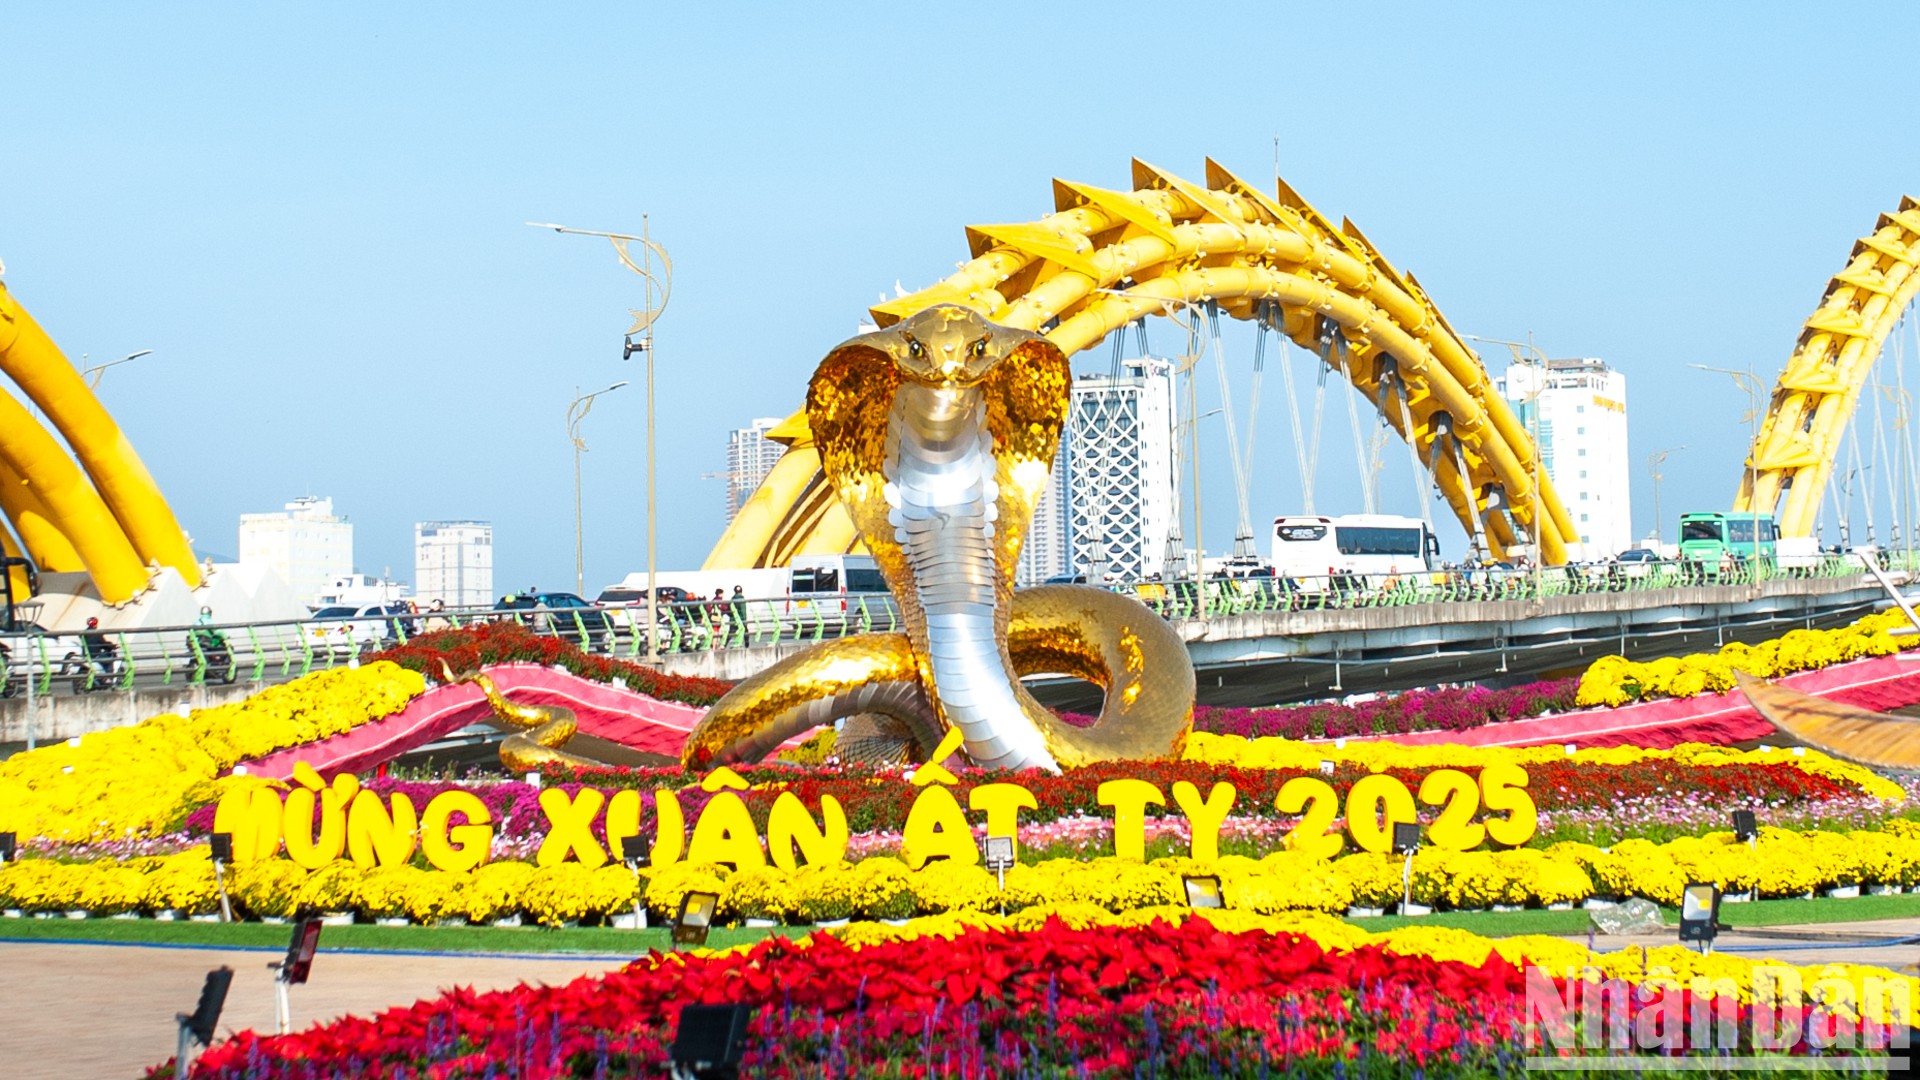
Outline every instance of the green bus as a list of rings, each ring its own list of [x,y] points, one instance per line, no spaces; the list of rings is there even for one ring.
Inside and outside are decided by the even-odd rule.
[[[1692,574],[1704,576],[1718,576],[1737,567],[1749,566],[1754,577],[1760,577],[1776,563],[1777,526],[1769,515],[1753,512],[1709,512],[1682,514],[1679,527],[1679,557]]]

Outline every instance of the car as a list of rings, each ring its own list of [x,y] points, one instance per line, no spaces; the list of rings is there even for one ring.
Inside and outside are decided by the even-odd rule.
[[[531,626],[538,632],[549,632],[591,650],[605,643],[610,637],[614,624],[609,612],[571,593],[557,592],[532,592],[505,596],[495,606],[496,611],[510,613],[512,618]]]
[[[1610,574],[1616,579],[1634,579],[1648,577],[1652,572],[1655,565],[1662,561],[1657,551],[1646,548],[1632,548],[1621,552],[1614,559]]]
[[[349,655],[399,639],[402,633],[411,636],[417,629],[412,606],[404,603],[324,606],[314,611],[312,617],[315,621],[306,625],[305,637],[313,647],[341,655]]]

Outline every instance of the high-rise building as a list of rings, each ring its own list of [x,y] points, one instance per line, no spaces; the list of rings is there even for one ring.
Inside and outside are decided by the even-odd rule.
[[[1162,359],[1148,358],[1124,362],[1130,373],[1120,377],[1086,376],[1074,380],[1067,427],[1067,529],[1072,573],[1103,569],[1108,577],[1120,581],[1142,580],[1161,571],[1175,507],[1172,419],[1173,403],[1171,365]]]
[[[1523,426],[1538,439],[1542,466],[1576,527],[1579,544],[1569,556],[1578,560],[1607,558],[1633,545],[1630,498],[1631,464],[1628,447],[1625,376],[1598,359],[1586,358],[1512,364],[1496,382],[1499,390],[1514,407]]]
[[[727,520],[730,524],[787,449],[784,445],[767,438],[766,434],[782,422],[781,418],[755,418],[749,427],[733,430],[728,435],[726,480],[727,484]]]
[[[1070,540],[1068,500],[1069,485],[1069,433],[1063,429],[1060,445],[1053,462],[1047,487],[1036,506],[1017,569],[1016,580],[1023,585],[1039,584],[1051,577],[1066,574],[1070,565]]]
[[[423,606],[437,599],[449,607],[482,606],[493,602],[493,536],[490,522],[478,521],[434,521],[416,523],[414,544],[415,556],[414,595]]]
[[[287,583],[295,598],[310,604],[327,589],[334,579],[353,574],[353,526],[343,517],[334,515],[331,498],[304,496],[287,503],[282,512],[242,514],[239,526],[239,563],[265,566],[275,571]]]

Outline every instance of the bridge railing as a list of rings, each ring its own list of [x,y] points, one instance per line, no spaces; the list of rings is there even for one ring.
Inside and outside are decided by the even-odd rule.
[[[318,670],[353,663],[368,650],[408,638],[421,618],[396,609],[393,615],[235,623],[51,632],[34,625],[0,633],[0,697],[177,687],[240,682],[278,682]]]
[[[356,662],[368,653],[407,642],[421,633],[502,621],[516,621],[540,634],[564,638],[596,654],[643,660],[652,648],[668,653],[814,641],[856,633],[901,629],[900,610],[889,595],[882,593],[660,604],[653,632],[648,634],[646,602],[609,606],[504,609],[485,607],[416,610],[393,604],[387,613],[277,621],[55,632],[33,627],[0,633],[0,698],[222,684],[276,682]]]
[[[364,655],[436,630],[513,619],[539,634],[560,637],[596,654],[640,661],[653,649],[668,654],[820,641],[858,633],[899,631],[904,627],[898,605],[886,593],[661,603],[650,633],[645,601],[619,605],[501,610],[489,606],[416,612],[396,607],[389,614],[100,632],[90,646],[87,633],[0,632],[0,697],[239,683],[275,682],[358,661]],[[1857,555],[1791,566],[1736,560],[1714,565],[1673,561],[1540,568],[1476,568],[1389,576],[1249,577],[1112,585],[1111,590],[1136,597],[1169,620],[1267,612],[1359,609],[1642,592],[1688,585],[1742,586],[1782,578],[1845,578],[1865,575]],[[1893,553],[1882,561],[1891,569],[1914,570],[1920,563],[1911,553]]]
[[[1563,596],[1632,593],[1699,585],[1744,586],[1770,580],[1855,577],[1866,573],[1856,556],[1835,556],[1786,567],[1770,561],[1734,560],[1714,564],[1677,560],[1625,563],[1583,564],[1537,568],[1467,568],[1396,575],[1256,576],[1139,584],[1129,589],[1165,618],[1180,619],[1263,612],[1394,607],[1413,605],[1539,599]],[[1911,557],[1883,560],[1893,569],[1911,569]]]

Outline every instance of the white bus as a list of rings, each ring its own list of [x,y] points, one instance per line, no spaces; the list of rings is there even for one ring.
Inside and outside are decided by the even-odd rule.
[[[1324,587],[1329,578],[1352,576],[1377,584],[1389,577],[1428,572],[1439,563],[1438,539],[1422,520],[1400,516],[1363,514],[1334,516],[1288,516],[1275,519],[1272,541],[1272,564],[1277,577],[1291,578],[1310,591]]]

